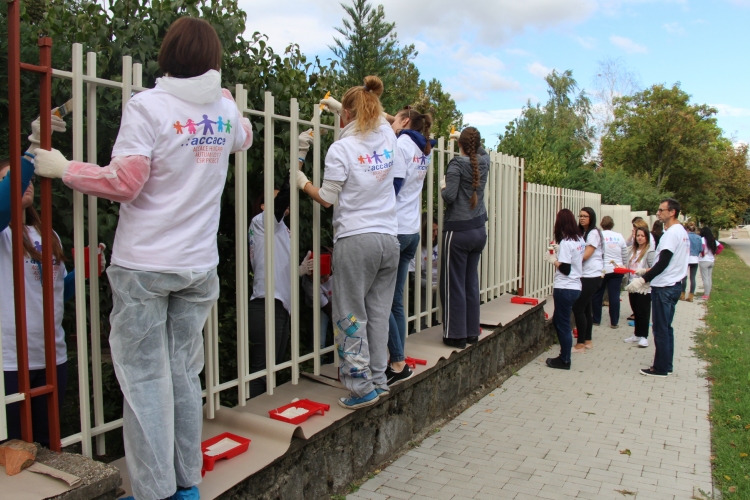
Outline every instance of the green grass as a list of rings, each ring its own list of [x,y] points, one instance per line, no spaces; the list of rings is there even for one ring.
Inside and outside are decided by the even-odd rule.
[[[712,463],[715,482],[725,497],[750,500],[750,269],[728,246],[717,259],[713,274],[713,290],[708,304],[707,329],[697,337],[697,351],[709,364],[706,375],[712,383],[710,420],[712,425]]]

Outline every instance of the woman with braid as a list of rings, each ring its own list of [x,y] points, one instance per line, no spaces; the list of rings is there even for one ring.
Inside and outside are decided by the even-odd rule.
[[[461,133],[458,140],[460,156],[454,157],[448,165],[446,175],[441,181],[441,192],[446,205],[444,216],[442,266],[440,289],[441,301],[443,306],[444,344],[454,347],[463,348],[478,341],[480,331],[479,320],[479,296],[478,263],[487,238],[485,225],[487,217],[484,201],[484,192],[489,170],[489,156],[480,146],[481,139],[479,131],[473,127],[467,127]]]

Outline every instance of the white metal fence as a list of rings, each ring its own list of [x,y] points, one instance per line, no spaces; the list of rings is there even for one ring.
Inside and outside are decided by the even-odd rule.
[[[250,381],[266,376],[269,394],[273,392],[278,371],[290,370],[292,384],[298,383],[302,364],[312,360],[312,372],[320,375],[321,355],[331,352],[336,356],[335,346],[320,349],[320,295],[313,292],[313,351],[307,354],[300,353],[299,282],[297,273],[291,272],[291,359],[276,364],[274,301],[266,301],[266,370],[250,373],[250,348],[248,334],[248,305],[250,293],[247,235],[248,229],[247,168],[235,168],[235,233],[237,374],[232,380],[219,380],[219,310],[214,306],[205,327],[205,391],[208,418],[212,418],[219,407],[221,393],[235,390],[240,405],[246,405]],[[521,280],[522,217],[526,207],[522,202],[523,160],[500,153],[490,152],[491,164],[485,198],[488,215],[488,242],[480,263],[480,285],[482,301],[486,301],[519,288]],[[80,414],[80,432],[62,438],[63,447],[81,442],[83,455],[92,456],[94,440],[97,454],[105,454],[104,433],[122,426],[122,418],[107,422],[104,418],[99,284],[95,259],[90,259],[89,302],[86,298],[87,284],[83,273],[76,273],[76,328]],[[71,159],[96,163],[97,88],[102,87],[121,93],[123,108],[133,93],[142,91],[142,66],[124,56],[121,82],[97,78],[96,53],[87,53],[85,68],[82,45],[73,44],[71,71],[53,70],[53,77],[70,82],[74,105],[72,117],[73,150]],[[274,131],[276,124],[290,128],[289,156],[294,163],[289,172],[296,170],[299,129],[313,128],[312,182],[319,186],[322,178],[321,163],[324,153],[321,149],[321,131],[328,130],[338,139],[340,126],[322,125],[317,105],[310,119],[300,118],[297,100],[291,99],[289,116],[276,115],[274,96],[266,91],[263,111],[248,108],[247,91],[237,84],[235,91],[237,106],[254,123],[263,120],[263,137],[255,137],[255,148],[262,139],[265,201],[264,225],[273,226],[274,180]],[[313,253],[320,256],[321,236],[321,207],[313,202],[312,220],[300,221],[298,190],[292,188],[290,204],[291,257],[289,263],[274,263],[273,232],[265,232],[265,256],[266,296],[274,297],[274,265],[281,264],[296,269],[300,261],[299,248],[300,227],[311,228]],[[443,202],[438,185],[451,158],[457,154],[456,141],[440,138],[432,153],[422,196],[430,230],[432,214],[436,215],[441,233]],[[73,192],[75,268],[83,269],[85,239],[92,248],[99,242],[97,224],[97,198]],[[428,300],[425,309],[421,307],[421,286],[416,286],[405,295],[414,305],[408,319],[417,331],[421,320],[431,327],[433,314],[440,318],[440,300]],[[24,399],[25,395],[0,393],[6,405]],[[247,152],[235,153],[235,166],[248,166]],[[319,262],[316,258],[313,276],[314,290],[320,279]],[[418,257],[415,262],[417,283],[423,263]],[[426,266],[432,266],[432,252],[428,250]],[[536,217],[533,211],[526,219]],[[89,225],[85,224],[85,209]]]
[[[557,212],[564,207],[570,209],[576,216],[582,207],[590,207],[594,209],[598,217],[601,211],[601,195],[599,194],[527,183],[525,189],[525,206],[526,214],[523,225],[525,232],[523,294],[530,297],[542,298],[552,293],[554,268],[544,260],[543,256],[554,236],[554,225]]]

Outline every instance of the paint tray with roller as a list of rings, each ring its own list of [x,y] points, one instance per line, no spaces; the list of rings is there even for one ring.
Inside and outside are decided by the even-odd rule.
[[[296,425],[303,423],[311,416],[319,412],[323,415],[330,410],[330,405],[316,402],[306,399],[302,399],[269,411],[270,418],[284,422]]]
[[[239,455],[247,451],[251,440],[228,432],[224,432],[201,443],[201,448],[203,455],[203,471],[213,471],[216,460],[225,459],[230,459]]]

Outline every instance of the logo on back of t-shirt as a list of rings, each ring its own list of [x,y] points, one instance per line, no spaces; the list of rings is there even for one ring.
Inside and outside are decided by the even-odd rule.
[[[357,160],[359,164],[364,166],[364,172],[369,172],[373,174],[378,182],[381,182],[387,178],[389,172],[393,165],[393,160],[391,159],[393,151],[389,150],[385,150],[379,154],[376,150],[371,153],[360,154]]]
[[[185,135],[185,129],[188,135],[192,135],[196,137],[189,138],[182,146],[192,146],[195,155],[196,163],[206,163],[219,164],[227,138],[219,134],[230,135],[234,126],[229,119],[225,119],[220,115],[216,120],[212,120],[208,115],[204,114],[201,121],[196,121],[189,117],[183,125],[179,120],[172,125],[177,135]]]

